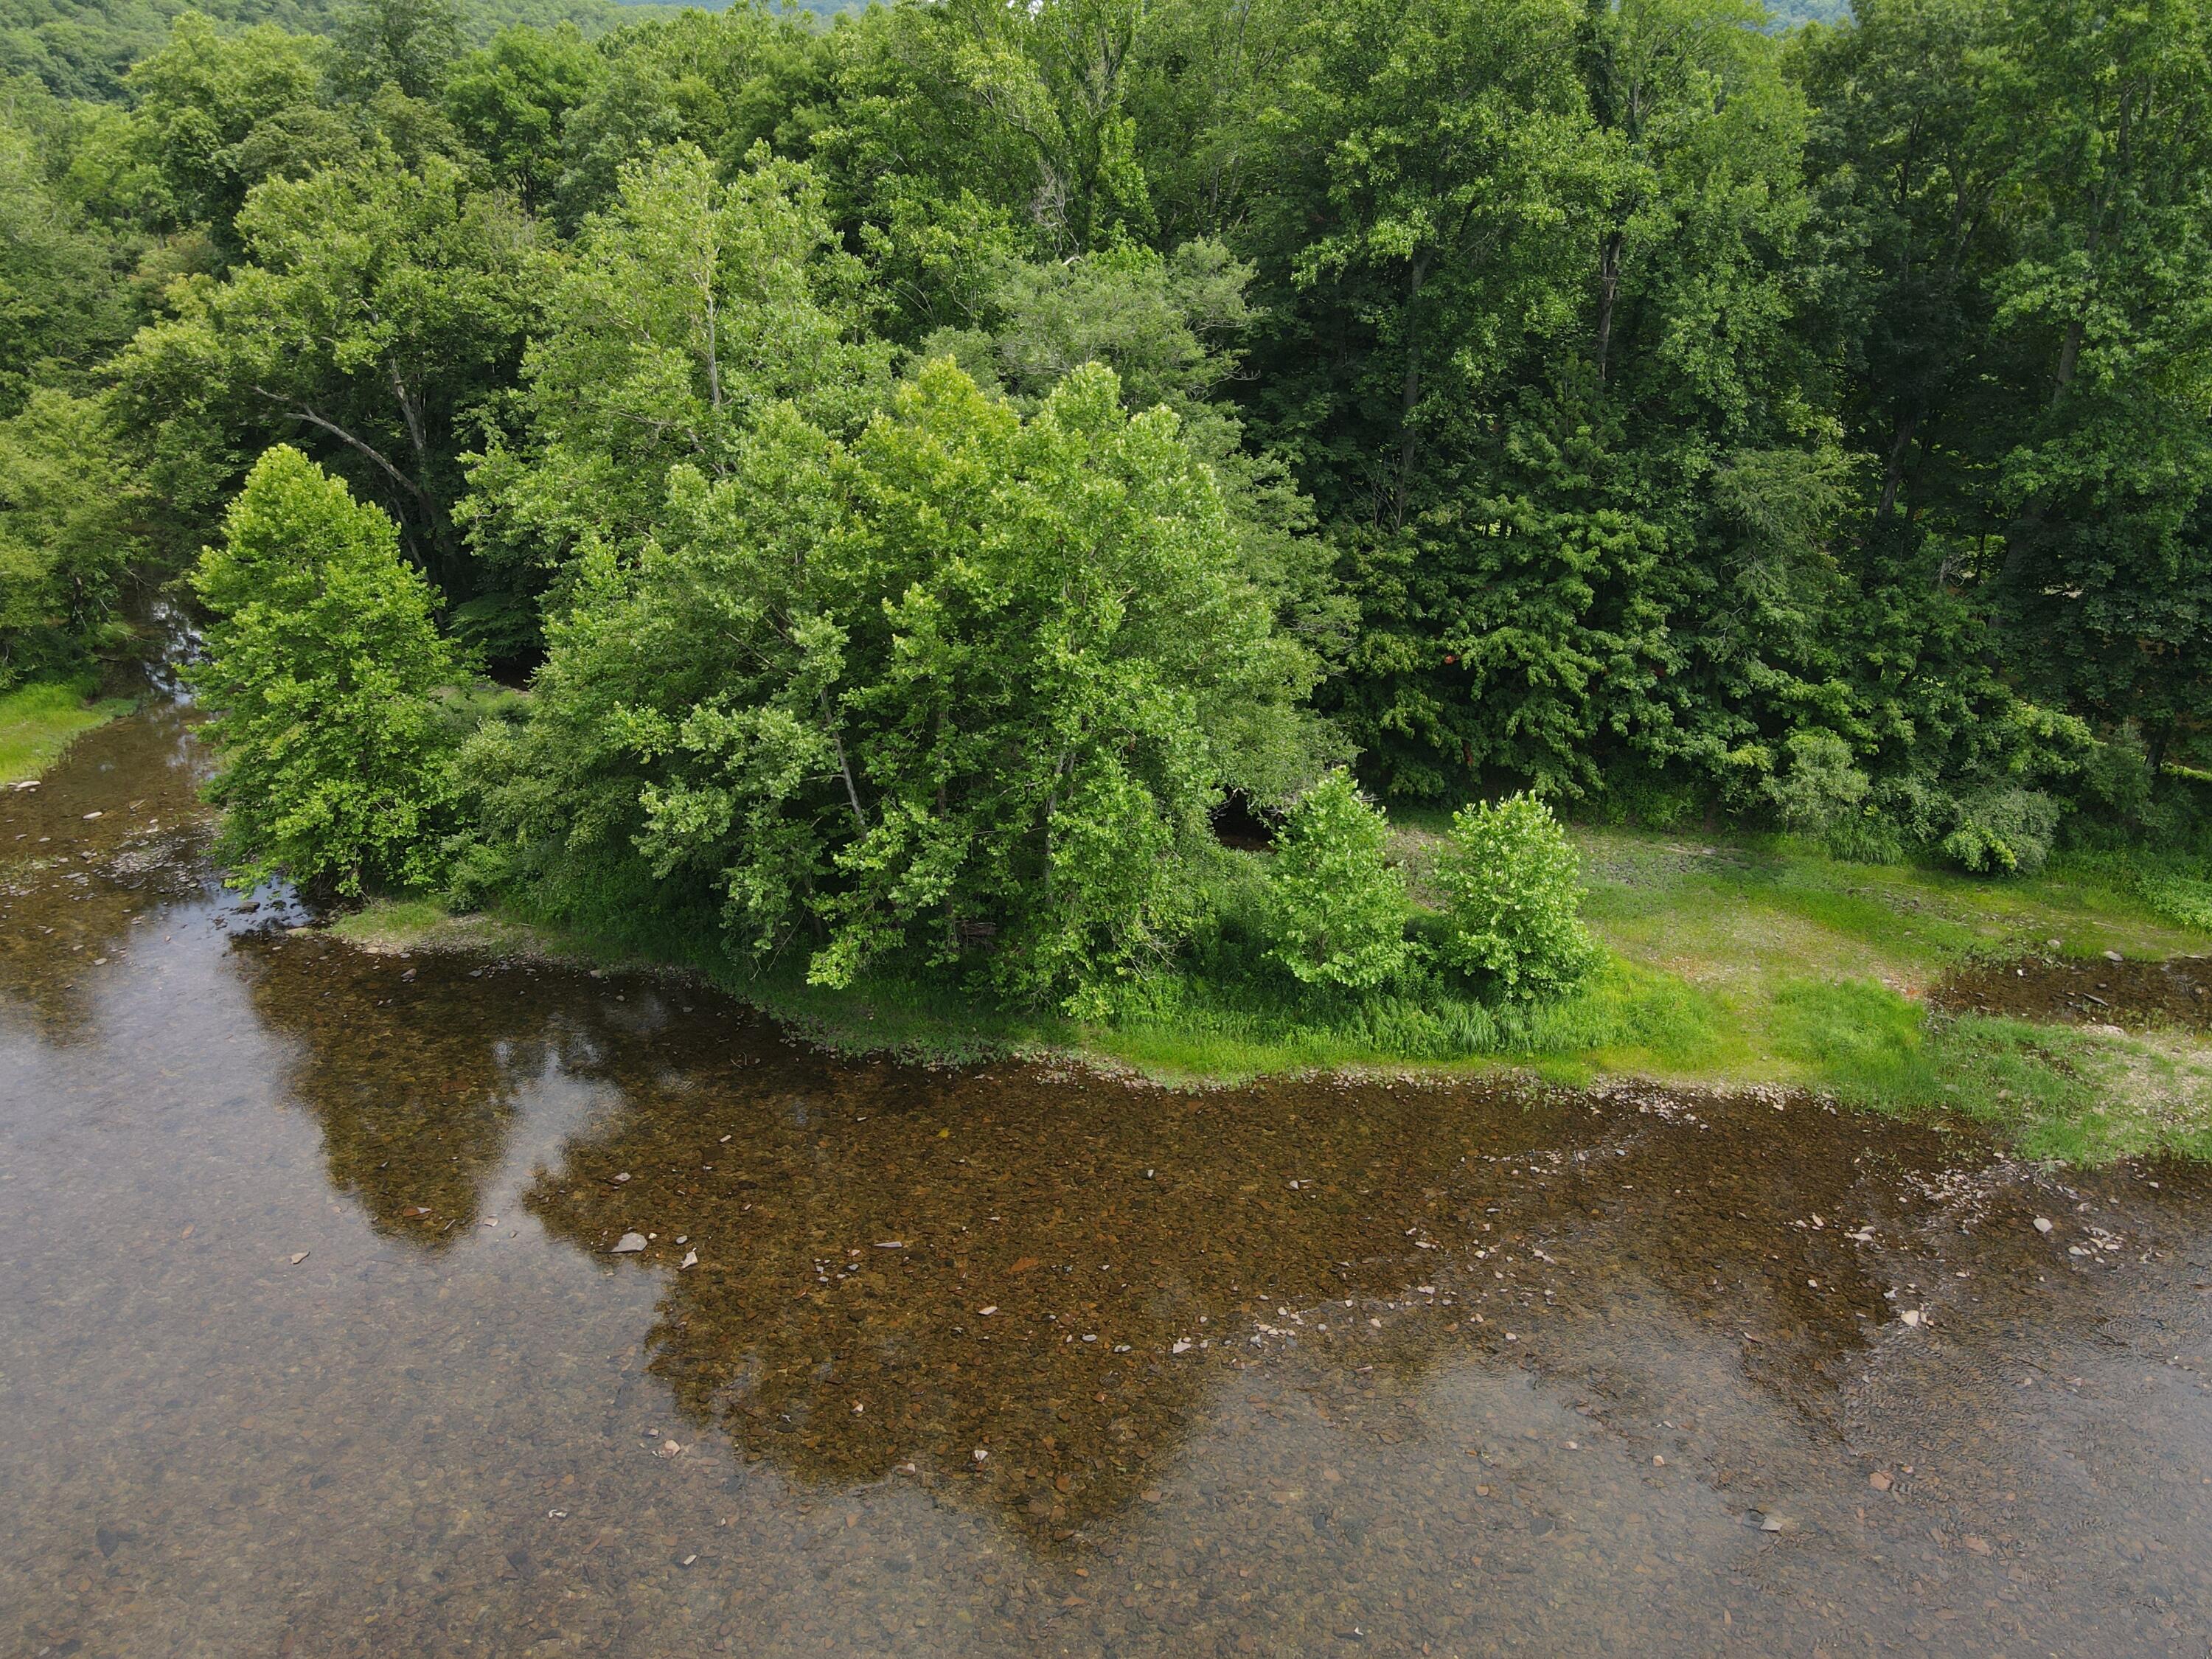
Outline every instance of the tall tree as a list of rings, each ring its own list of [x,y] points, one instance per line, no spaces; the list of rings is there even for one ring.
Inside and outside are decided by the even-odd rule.
[[[513,444],[497,440],[471,462],[471,531],[480,551],[531,586],[594,543],[633,553],[660,519],[671,467],[684,462],[717,479],[726,475],[742,435],[771,405],[788,398],[829,431],[850,431],[878,401],[888,378],[888,350],[863,337],[860,265],[836,245],[814,178],[804,168],[764,157],[726,185],[701,150],[680,144],[625,168],[616,203],[588,223],[570,263],[547,298],[544,321],[522,362],[522,435]]]
[[[2002,594],[2027,681],[2106,721],[2135,721],[2161,757],[2176,731],[2197,732],[2212,720],[2212,569],[2202,536],[2212,492],[2212,16],[2188,0],[2117,5],[2080,0],[2016,0],[1996,94],[2021,145],[2015,166],[2025,216],[2016,258],[1994,278],[2007,354],[2029,399],[2000,465],[2008,523]]]
[[[1265,599],[1245,577],[1215,483],[1165,409],[1129,416],[1111,373],[1093,366],[1073,374],[1026,420],[943,361],[927,367],[851,444],[840,444],[783,404],[738,443],[726,477],[679,470],[666,533],[632,569],[594,556],[573,610],[556,622],[530,727],[484,739],[470,755],[493,825],[537,857],[650,861],[652,902],[716,902],[735,945],[763,952],[814,931],[811,975],[835,986],[883,959],[973,969],[1018,1002],[1094,999],[1174,939],[1182,921],[1180,878],[1247,740],[1269,721],[1295,724],[1312,659],[1273,630]]]
[[[204,729],[219,758],[209,795],[225,808],[221,850],[241,883],[283,876],[355,896],[369,882],[420,883],[432,876],[451,786],[442,762],[450,735],[436,696],[455,672],[453,655],[431,623],[432,593],[418,573],[402,562],[392,523],[297,451],[280,445],[262,456],[226,514],[222,544],[204,551],[193,585],[215,618],[193,682],[214,718]]]
[[[564,129],[570,113],[587,100],[606,78],[605,62],[572,25],[555,29],[512,27],[501,31],[489,44],[458,64],[444,90],[443,105],[465,141],[491,163],[500,181],[515,193],[526,212],[544,210],[562,173]]]
[[[460,168],[435,156],[412,168],[380,147],[356,164],[258,186],[238,217],[246,262],[225,279],[195,278],[172,293],[173,317],[143,331],[119,363],[124,395],[157,431],[155,480],[175,501],[206,507],[232,489],[244,455],[280,435],[308,446],[392,513],[413,555],[441,580],[465,592],[472,585],[452,518],[463,487],[460,457],[476,413],[514,380],[534,300],[534,228],[504,195],[472,189]]]
[[[461,0],[353,0],[337,27],[338,54],[335,70],[339,84],[360,94],[389,84],[410,99],[432,99],[441,91],[463,46]]]

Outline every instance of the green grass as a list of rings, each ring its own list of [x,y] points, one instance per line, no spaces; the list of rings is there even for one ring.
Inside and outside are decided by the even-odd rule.
[[[1932,1018],[1894,993],[1862,983],[1800,981],[1778,994],[1775,1027],[1779,1046],[1800,1064],[1808,1084],[1861,1108],[1910,1118],[1960,1115],[1990,1126],[2027,1156],[2087,1165],[2163,1152],[2200,1159],[2212,1156],[2212,1049],[2197,1038],[2169,1032],[2125,1035],[1978,1016]]]
[[[1634,958],[1662,964],[1698,982],[1741,982],[1813,959],[1916,990],[1966,955],[2014,953],[2057,939],[2065,954],[2087,957],[2113,949],[2131,956],[2161,957],[2204,950],[2207,935],[2160,917],[2140,896],[2131,878],[2100,863],[2060,861],[2039,877],[2000,881],[1918,867],[1849,864],[1775,837],[1702,842],[1614,831],[1580,831],[1593,889],[1586,913],[1601,935]]]
[[[90,700],[90,682],[35,682],[0,696],[0,786],[36,777],[58,759],[73,738],[127,712],[133,706],[131,699]]]

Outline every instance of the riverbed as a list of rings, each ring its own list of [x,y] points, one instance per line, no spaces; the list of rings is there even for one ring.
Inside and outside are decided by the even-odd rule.
[[[905,1654],[2203,1653],[2212,1635],[2212,1187],[2197,1167],[2145,1163],[2085,1175],[2018,1163],[1979,1133],[1903,1125],[1798,1097],[1372,1078],[1185,1092],[1030,1064],[946,1072],[827,1055],[680,980],[449,955],[370,955],[331,940],[285,894],[228,892],[208,862],[198,755],[181,713],[159,705],[82,738],[40,789],[0,793],[0,1652],[30,1655]]]

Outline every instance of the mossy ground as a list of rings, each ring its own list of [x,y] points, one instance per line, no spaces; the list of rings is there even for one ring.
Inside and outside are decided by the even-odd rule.
[[[1546,1007],[1498,1012],[1435,996],[1334,1006],[1297,1000],[1266,978],[1193,977],[1105,1024],[980,1009],[955,981],[880,979],[834,994],[804,984],[796,963],[760,975],[732,964],[709,943],[632,933],[610,904],[605,926],[549,929],[521,918],[453,917],[427,901],[385,902],[336,924],[336,932],[375,949],[447,948],[675,964],[692,970],[831,1046],[952,1061],[1013,1052],[1069,1052],[1176,1083],[1233,1083],[1270,1073],[1334,1068],[1524,1069],[1565,1084],[1628,1074],[1682,1085],[1800,1085],[1898,1115],[1958,1115],[1990,1124],[2027,1155],[2088,1163],[2163,1151],[2212,1158],[2212,1042],[2181,1030],[2121,1033],[1927,1011],[1921,999],[1954,963],[2032,951],[2160,957],[2212,952],[2212,938],[2161,920],[2105,866],[2060,864],[2038,877],[1996,883],[1920,868],[1848,864],[1786,841],[1577,830],[1591,890],[1584,916],[1609,953],[1606,966],[1573,997]],[[1399,830],[1397,851],[1419,885],[1437,829],[1417,822]]]
[[[93,700],[90,682],[34,682],[0,696],[0,787],[36,777],[58,759],[73,738],[125,713],[133,706],[130,699]]]

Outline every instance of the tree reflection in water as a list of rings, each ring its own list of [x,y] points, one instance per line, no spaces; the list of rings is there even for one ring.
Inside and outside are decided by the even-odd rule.
[[[489,1184],[501,1167],[524,1091],[545,1068],[556,1025],[514,970],[475,969],[455,957],[375,957],[325,941],[261,938],[240,941],[237,961],[263,1028],[291,1045],[286,1091],[320,1126],[331,1183],[358,1203],[378,1233],[436,1250],[452,1245],[478,1219]]]
[[[1495,1081],[1437,1086],[1310,1080],[1193,1094],[1013,1065],[957,1073],[835,1058],[798,1045],[730,1002],[648,980],[442,957],[371,957],[319,939],[276,937],[240,947],[258,1016],[296,1046],[290,1090],[321,1126],[331,1176],[384,1233],[436,1250],[468,1234],[541,1079],[587,1083],[612,1103],[526,1179],[522,1205],[550,1234],[616,1270],[665,1277],[647,1344],[651,1367],[694,1425],[808,1481],[840,1488],[903,1474],[999,1511],[1041,1549],[1073,1544],[1146,1498],[1248,1363],[1291,1346],[1310,1356],[1314,1407],[1340,1424],[1382,1410],[1378,1370],[1402,1395],[1439,1363],[1492,1354],[1542,1367],[1565,1358],[1620,1396],[1680,1357],[1670,1342],[1738,1342],[1746,1378],[1816,1419],[1833,1416],[1838,1369],[1883,1318],[1881,1280],[1841,1228],[1812,1229],[1790,1217],[1893,1215],[1904,1170],[1944,1161],[1935,1136],[1844,1119],[1806,1102],[1686,1103],[1650,1090],[1602,1097]]]
[[[1565,1323],[1644,1308],[1667,1325],[1759,1327],[1743,1364],[1756,1382],[1818,1414],[1831,1409],[1834,1368],[1880,1317],[1880,1286],[1838,1233],[1776,1236],[1775,1202],[1846,1212],[1870,1171],[1832,1146],[1779,1161],[1712,1133],[1649,1135],[1636,1102],[1502,1085],[1429,1089],[1309,1083],[1195,1096],[1015,1067],[960,1075],[829,1060],[774,1044],[734,1049],[668,1035],[641,1048],[610,1043],[595,1070],[620,1085],[624,1107],[532,1185],[526,1204],[552,1233],[601,1255],[631,1231],[649,1238],[636,1263],[669,1275],[649,1341],[653,1364],[694,1421],[814,1481],[845,1486],[912,1469],[1000,1509],[1040,1545],[1066,1541],[1142,1498],[1237,1364],[1291,1343],[1330,1358],[1317,1407],[1348,1417],[1368,1408],[1363,1368],[1386,1362],[1407,1389],[1435,1359],[1502,1346],[1539,1364]],[[1835,1119],[1805,1107],[1791,1128],[1825,1142],[1844,1138]]]

